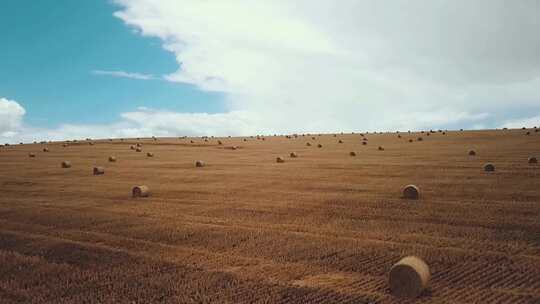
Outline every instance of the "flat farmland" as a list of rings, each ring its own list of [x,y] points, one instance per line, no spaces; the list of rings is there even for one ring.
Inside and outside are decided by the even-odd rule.
[[[283,136],[216,138],[176,138],[105,140],[71,142],[64,148],[61,143],[15,145],[0,147],[0,303],[460,303],[540,303],[540,165],[528,164],[529,156],[540,158],[540,133],[531,130],[457,131],[426,133],[404,133],[364,134],[368,141],[363,146],[361,134],[338,134]],[[395,299],[389,292],[388,274],[393,264],[409,254],[420,257],[429,265],[432,276],[429,286],[419,298],[412,300]],[[401,188],[414,183],[420,190],[420,200],[402,199]],[[151,193],[147,198],[132,198],[131,189],[139,184],[149,186]],[[94,166],[104,166],[105,175],[92,175]],[[489,162],[495,166],[495,172],[484,172],[483,165]],[[142,143],[142,153],[131,150],[129,146]],[[195,168],[195,160],[203,160],[207,166]],[[71,161],[72,168],[61,168],[62,161]],[[108,156],[116,156],[117,162],[108,162]],[[283,157],[284,163],[276,163],[277,156]],[[472,148],[476,156],[467,155]],[[299,157],[288,157],[294,151]]]

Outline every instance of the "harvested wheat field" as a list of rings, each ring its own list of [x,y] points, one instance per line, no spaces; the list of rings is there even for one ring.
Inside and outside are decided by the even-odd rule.
[[[523,130],[433,132],[430,136],[414,133],[365,134],[371,144],[363,146],[361,134],[340,135],[341,144],[330,134],[315,138],[321,149],[306,144],[305,137],[266,136],[264,141],[239,138],[181,138],[92,140],[93,145],[71,141],[68,149],[61,148],[63,142],[0,147],[0,303],[423,303],[540,303],[540,166],[528,162],[529,157],[540,156],[540,134],[535,132],[527,136]],[[393,288],[403,294],[421,292],[417,298],[398,298],[390,291],[389,274],[394,265],[409,255],[421,259],[429,269],[429,274],[410,266],[393,281]],[[403,187],[413,184],[420,190],[419,199],[403,198]],[[416,270],[423,275],[415,287],[400,286],[403,281],[415,276]],[[151,158],[129,149],[139,144],[156,154]],[[278,164],[272,159],[295,151],[300,156]],[[139,184],[152,191],[134,198],[131,191]],[[106,174],[97,177],[90,173],[93,167],[102,167]],[[66,159],[74,166],[67,170],[58,165]],[[487,162],[497,167],[492,173],[483,170]],[[474,158],[467,155],[472,146],[477,153]],[[198,159],[204,161],[205,167],[193,166]],[[107,160],[114,154],[120,161],[112,163]],[[384,146],[384,154],[372,147]],[[348,156],[354,150],[357,157]]]

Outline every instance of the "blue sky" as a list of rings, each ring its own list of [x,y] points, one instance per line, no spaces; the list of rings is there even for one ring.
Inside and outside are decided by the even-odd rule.
[[[475,0],[432,1],[416,0],[373,1],[369,0],[272,0],[264,1],[242,0],[205,1],[197,0],[0,0],[0,142],[87,138],[199,135],[236,135],[442,129],[478,129],[540,125],[540,1]]]
[[[2,0],[0,7],[0,95],[19,102],[26,110],[25,122],[35,127],[54,127],[60,123],[95,124],[109,123],[119,120],[119,113],[136,110],[139,106],[182,112],[206,112],[211,113],[223,111],[222,95],[216,93],[204,92],[191,85],[160,80],[159,76],[174,72],[179,68],[173,53],[163,50],[159,38],[141,37],[112,14],[119,7],[107,0],[75,1],[71,0],[40,1],[30,0]],[[156,75],[157,80],[140,80],[95,74],[94,70],[121,71]]]

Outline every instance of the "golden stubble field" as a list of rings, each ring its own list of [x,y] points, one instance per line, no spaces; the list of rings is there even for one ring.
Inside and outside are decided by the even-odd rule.
[[[528,156],[540,157],[540,133],[529,130],[500,130],[496,131],[454,131],[434,134],[406,133],[365,134],[369,144],[362,145],[360,134],[287,137],[243,138],[217,138],[206,141],[199,138],[96,140],[92,146],[83,140],[63,148],[61,143],[18,145],[0,148],[0,303],[429,303],[540,303],[540,166],[527,164]],[[393,264],[408,255],[417,255],[429,264],[432,276],[429,288],[416,300],[396,299],[389,294],[388,273]],[[401,199],[401,187],[413,183],[420,188],[421,198],[416,201]],[[133,199],[130,190],[137,185],[147,185],[151,190],[151,197]],[[483,165],[489,161],[496,166],[495,172],[484,172]],[[106,174],[93,176],[93,166],[103,166]],[[129,150],[136,143],[142,143],[142,153]],[[206,167],[195,168],[195,160],[205,160]],[[71,161],[72,168],[60,168],[63,160]],[[117,163],[107,162],[110,155],[117,156]],[[283,156],[285,163],[276,163],[277,156]],[[467,155],[471,148],[477,152],[476,156]],[[298,158],[288,157],[294,150]],[[47,146],[51,152],[41,152]]]

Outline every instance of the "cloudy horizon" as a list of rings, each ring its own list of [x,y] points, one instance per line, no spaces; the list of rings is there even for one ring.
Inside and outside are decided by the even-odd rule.
[[[55,87],[46,69],[39,69],[35,79],[26,74],[23,82],[12,72],[0,73],[0,142],[8,142],[118,137],[282,134],[443,129],[472,129],[533,127],[540,124],[540,2],[534,1],[404,1],[307,0],[254,2],[245,0],[215,1],[181,1],[115,0],[102,15],[119,34],[133,40],[133,46],[143,40],[151,55],[128,57],[130,53],[136,53],[138,48],[119,43],[124,39],[111,39],[102,48],[115,47],[119,50],[105,59],[102,53],[77,70],[86,80],[77,81],[77,76],[63,75],[82,86],[72,90],[66,85]],[[39,83],[47,84],[50,99],[58,98],[58,117],[51,118],[40,98],[45,94],[38,90],[35,95],[23,91],[27,86],[31,91]],[[14,55],[0,62],[24,73],[18,64],[28,59]],[[73,60],[83,60],[92,50],[73,48]],[[17,44],[27,38],[13,38],[11,45],[13,54],[20,54]],[[52,35],[70,50],[74,46],[60,41],[64,35]],[[47,68],[66,70],[65,64]],[[52,121],[43,124],[40,119]]]

